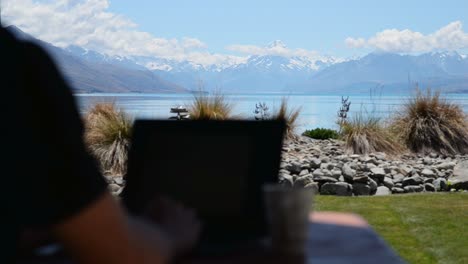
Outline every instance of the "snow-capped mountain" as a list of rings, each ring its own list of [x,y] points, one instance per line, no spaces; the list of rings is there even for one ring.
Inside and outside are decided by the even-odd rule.
[[[195,65],[189,62],[174,62],[166,61],[163,63],[151,65],[156,73],[162,78],[179,84],[190,89],[195,90],[200,88],[200,83],[203,83],[203,88],[209,90],[216,89],[220,89],[237,92],[243,92],[256,90],[261,91],[289,91],[296,84],[307,80],[312,74],[337,62],[337,60],[331,57],[323,60],[312,60],[307,57],[287,57],[271,55],[257,56],[249,56],[245,62],[234,64],[230,66],[222,65],[213,65],[210,67],[199,65]]]
[[[63,49],[37,39],[25,33],[16,27],[10,25],[7,29],[20,39],[36,42],[51,54],[57,63],[63,75],[69,82],[75,92],[143,92],[150,93],[154,92],[163,93],[167,93],[188,92],[185,89],[178,85],[166,81],[158,77],[151,71],[137,64],[133,61],[122,57],[113,57],[101,54],[97,52],[86,50],[79,47],[73,46]]]
[[[304,91],[312,89],[318,91],[339,91],[364,92],[376,87],[381,87],[387,92],[401,92],[412,88],[417,83],[423,87],[428,87],[450,91],[464,91],[468,89],[468,58],[462,56],[456,52],[446,52],[428,53],[415,56],[411,55],[402,55],[390,53],[381,53],[375,52],[358,59],[332,65],[312,75],[308,82],[304,83],[298,90]]]
[[[37,40],[56,58],[65,74],[78,91],[91,92],[184,92],[201,88],[208,91],[219,89],[225,92],[311,92],[368,93],[371,88],[380,87],[386,92],[403,92],[413,88],[417,82],[420,86],[455,92],[468,92],[468,57],[455,52],[435,52],[416,55],[404,55],[389,53],[374,52],[363,57],[345,61],[332,57],[318,56],[314,58],[307,56],[257,55],[240,59],[227,59],[219,64],[204,65],[189,61],[180,61],[148,56],[111,56],[76,46],[70,46],[64,49],[55,47],[50,44]],[[286,48],[282,42],[276,40],[265,49],[281,50]],[[28,39],[33,38],[15,27],[9,27],[18,37]]]

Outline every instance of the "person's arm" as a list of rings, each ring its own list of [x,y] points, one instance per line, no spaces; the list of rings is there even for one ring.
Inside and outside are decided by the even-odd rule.
[[[166,263],[171,258],[174,253],[174,248],[172,243],[164,233],[140,219],[132,218],[126,215],[118,203],[111,195],[106,193],[90,206],[77,215],[53,228],[53,231],[72,256],[81,263],[126,263]]]

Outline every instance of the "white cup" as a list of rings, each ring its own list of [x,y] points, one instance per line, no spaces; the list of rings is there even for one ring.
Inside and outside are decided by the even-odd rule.
[[[310,224],[309,215],[312,209],[313,201],[313,190],[309,188],[297,188],[287,187],[275,184],[268,184],[263,187],[266,208],[271,238],[271,246],[274,251],[283,254],[302,255],[306,255]]]

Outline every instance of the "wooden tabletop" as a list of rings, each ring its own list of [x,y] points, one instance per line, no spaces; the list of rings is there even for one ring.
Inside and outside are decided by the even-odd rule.
[[[309,230],[309,238],[307,256],[302,256],[282,255],[262,249],[237,252],[229,255],[214,257],[194,257],[177,261],[177,263],[201,264],[218,263],[225,264],[236,263],[248,264],[253,263],[266,263],[273,264],[277,263],[300,264],[304,263],[323,264],[339,264],[343,263],[370,264],[384,264],[405,263],[362,218],[357,215],[333,212],[317,212],[310,215],[311,223]],[[21,264],[65,264],[72,263],[71,261],[63,258],[39,258],[32,260],[24,260],[17,262]]]

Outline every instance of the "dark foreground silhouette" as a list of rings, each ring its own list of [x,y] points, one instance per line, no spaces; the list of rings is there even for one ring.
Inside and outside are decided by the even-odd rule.
[[[2,143],[1,174],[3,187],[0,195],[2,218],[0,243],[1,247],[0,263],[12,263],[20,244],[21,234],[28,230],[39,230],[55,239],[63,245],[72,258],[83,263],[166,263],[175,256],[183,253],[195,244],[200,228],[199,222],[192,211],[172,201],[159,199],[153,203],[146,218],[130,216],[108,192],[106,183],[99,171],[95,162],[86,150],[82,139],[83,127],[78,111],[69,87],[48,55],[38,45],[20,41],[4,29],[0,27],[0,52],[2,100],[1,106],[3,116],[1,134]],[[23,237],[32,237],[27,234]]]

